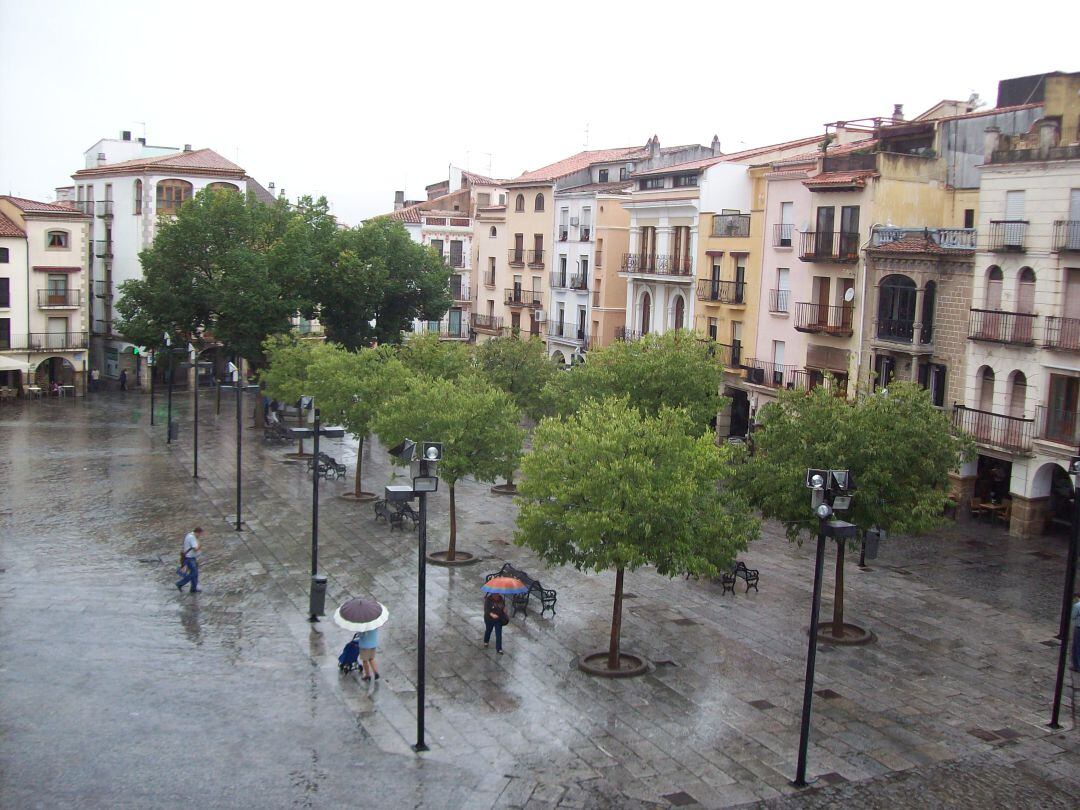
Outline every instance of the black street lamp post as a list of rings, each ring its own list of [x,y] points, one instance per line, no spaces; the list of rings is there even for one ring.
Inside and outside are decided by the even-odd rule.
[[[168,367],[167,371],[168,377],[167,400],[167,444],[171,444],[173,433],[172,410],[173,370],[173,354],[170,335],[166,332],[164,335],[164,340],[168,357]]]
[[[154,374],[156,370],[156,351],[151,349],[150,360],[150,366],[148,370],[150,382],[150,406],[151,410],[150,417],[150,425],[155,427],[155,417],[154,412],[155,402],[154,379]]]
[[[1069,546],[1067,557],[1060,623],[1060,645],[1050,728],[1061,729],[1059,721],[1065,670],[1070,639],[1069,634],[1071,607],[1072,598],[1075,588],[1078,547],[1080,540],[1080,455],[1071,459],[1069,472],[1074,478],[1074,495],[1073,512]]]
[[[425,741],[426,647],[426,564],[427,494],[438,490],[437,464],[442,458],[442,444],[437,442],[424,442],[418,458],[415,443],[407,439],[390,450],[391,454],[412,465],[412,485],[386,485],[385,497],[388,502],[410,501],[417,496],[419,501],[418,553],[418,608],[417,653],[418,674],[417,683],[417,741],[412,747],[416,753],[430,750]]]
[[[218,389],[234,389],[236,393],[236,502],[235,531],[239,532],[243,530],[241,510],[242,480],[242,435],[243,431],[242,420],[242,392],[248,387],[241,384],[239,368],[231,361],[227,367],[227,373],[231,375],[233,385],[221,385]]]
[[[311,574],[311,588],[309,598],[309,621],[317,622],[319,616],[324,614],[326,578],[318,573],[318,529],[319,507],[319,453],[320,437],[340,438],[345,435],[344,429],[339,427],[322,427],[319,408],[312,408],[313,424],[311,428],[291,428],[290,432],[293,437],[299,439],[311,437],[313,441],[312,480]]]
[[[193,478],[198,478],[198,439],[199,417],[199,376],[198,355],[193,345],[189,344],[188,349],[194,371],[193,400]]]

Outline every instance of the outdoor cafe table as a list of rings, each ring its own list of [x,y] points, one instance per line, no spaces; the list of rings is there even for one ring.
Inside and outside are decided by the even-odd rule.
[[[42,396],[42,389],[38,386],[27,386],[26,389],[28,398],[36,397],[40,399]]]

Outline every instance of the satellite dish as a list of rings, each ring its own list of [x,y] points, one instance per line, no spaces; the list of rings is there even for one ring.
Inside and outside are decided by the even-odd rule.
[[[844,302],[850,303],[854,300],[855,296],[854,288],[848,288],[844,293]]]

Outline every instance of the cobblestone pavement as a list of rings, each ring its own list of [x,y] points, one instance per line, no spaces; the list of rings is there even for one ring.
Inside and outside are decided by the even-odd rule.
[[[368,793],[383,806],[466,807],[718,807],[765,801],[770,806],[941,806],[1014,788],[1018,806],[1064,806],[1078,802],[1076,732],[1047,732],[1065,544],[1060,537],[1018,542],[996,527],[958,525],[931,538],[888,540],[867,570],[847,566],[846,618],[875,630],[878,642],[862,648],[820,647],[809,768],[824,786],[795,795],[790,784],[797,748],[813,548],[789,545],[774,525],[742,557],[761,572],[760,593],[725,594],[708,582],[661,579],[649,569],[628,574],[623,644],[657,663],[649,676],[623,681],[591,679],[571,666],[575,656],[605,645],[614,575],[550,569],[512,543],[513,501],[469,480],[458,484],[459,546],[483,558],[475,567],[428,569],[427,753],[420,759],[408,748],[415,738],[416,534],[373,523],[371,507],[341,500],[352,480],[323,485],[320,507],[320,568],[329,575],[329,605],[352,595],[373,595],[392,611],[380,640],[381,681],[372,687],[336,671],[336,655],[349,635],[329,623],[304,622],[310,569],[310,481],[302,464],[283,463],[284,449],[264,447],[257,432],[245,429],[243,505],[249,531],[231,532],[225,518],[235,512],[235,433],[230,402],[217,417],[209,390],[202,409],[199,480],[192,480],[188,393],[174,403],[183,433],[167,448],[163,425],[150,429],[147,397],[111,395],[71,404],[49,401],[0,410],[0,570],[0,780],[18,807],[93,795],[102,807],[159,804],[340,806]],[[481,648],[480,584],[506,560],[559,590],[557,617],[516,617],[505,632],[505,656]],[[208,527],[202,595],[176,594],[171,571],[183,532],[197,521]],[[379,490],[392,476],[384,451],[366,444],[365,488]],[[430,548],[446,544],[447,494],[432,497]],[[331,439],[324,448],[354,470],[355,442]],[[832,565],[827,563],[823,615],[830,615]]]

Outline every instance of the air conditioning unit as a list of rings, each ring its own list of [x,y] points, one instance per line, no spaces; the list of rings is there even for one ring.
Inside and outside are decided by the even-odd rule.
[[[570,220],[570,225],[573,226],[578,226],[579,224],[579,218],[577,217],[571,217]]]

